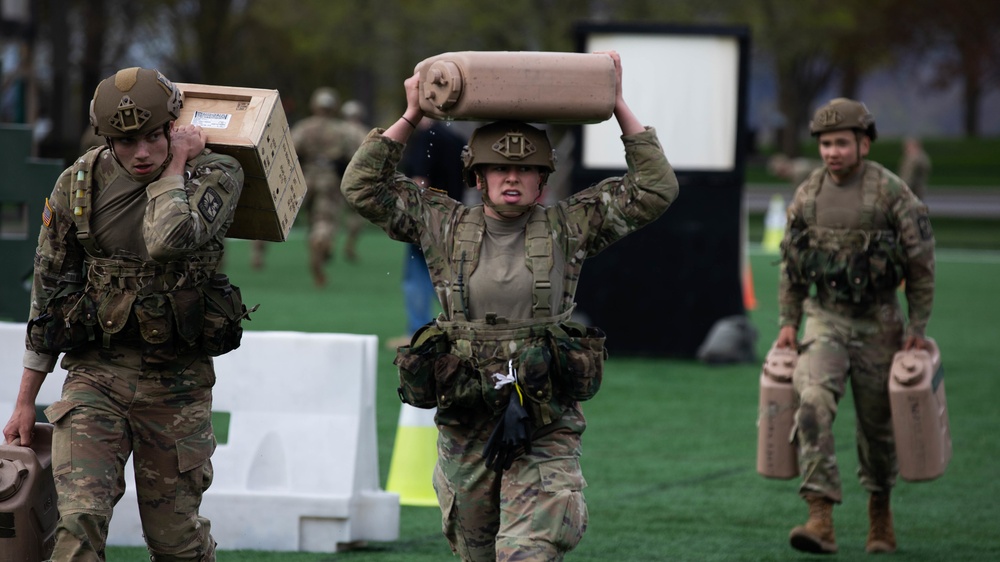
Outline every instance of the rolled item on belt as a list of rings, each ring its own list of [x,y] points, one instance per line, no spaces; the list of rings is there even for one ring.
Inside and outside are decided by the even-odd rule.
[[[615,104],[617,78],[613,61],[609,54],[515,51],[465,51],[445,53],[428,58],[417,64],[414,71],[420,73],[420,105],[426,116],[440,120],[459,120],[480,121],[511,120],[536,123],[592,124],[607,120],[612,116]]]

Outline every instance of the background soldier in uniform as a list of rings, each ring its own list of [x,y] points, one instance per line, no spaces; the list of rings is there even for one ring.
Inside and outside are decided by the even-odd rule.
[[[931,160],[923,148],[920,140],[914,137],[906,137],[903,144],[903,154],[899,167],[899,176],[910,188],[916,196],[922,200],[925,199],[927,186],[931,169]]]
[[[182,105],[182,93],[156,69],[127,68],[99,83],[91,104],[91,125],[107,144],[88,151],[60,176],[45,206],[36,257],[23,373],[15,409],[3,432],[8,443],[19,437],[23,445],[30,444],[38,390],[62,351],[62,365],[68,372],[61,399],[44,412],[54,427],[52,458],[60,515],[52,560],[103,560],[109,521],[114,506],[124,492],[124,464],[133,455],[143,535],[153,560],[215,560],[215,545],[208,521],[198,514],[201,497],[212,481],[211,457],[216,445],[211,419],[212,388],[216,379],[212,358],[239,345],[240,319],[245,315],[238,289],[215,271],[223,252],[223,238],[231,222],[243,185],[243,171],[235,159],[205,149],[206,134],[197,126],[173,127]]]
[[[341,114],[345,122],[349,125],[349,129],[354,133],[356,145],[360,146],[369,131],[368,125],[366,124],[367,114],[365,107],[360,101],[351,99],[343,103],[341,107]]]
[[[313,93],[310,103],[312,115],[296,123],[291,130],[292,139],[301,162],[307,191],[304,207],[308,209],[309,232],[308,237],[310,271],[317,286],[324,286],[326,282],[325,266],[333,257],[337,233],[343,219],[347,228],[344,252],[347,261],[357,260],[357,239],[364,224],[362,219],[347,206],[340,191],[340,182],[345,167],[365,136],[356,127],[338,117],[338,99],[336,91],[331,88],[319,88]],[[256,268],[263,265],[261,254],[257,253],[253,261]],[[259,244],[256,252],[262,252],[263,248]]]
[[[799,492],[809,505],[809,521],[791,530],[790,543],[796,549],[817,553],[837,552],[832,517],[833,505],[841,502],[841,480],[835,457],[832,428],[838,405],[849,380],[856,408],[860,482],[871,493],[868,506],[870,525],[866,546],[867,552],[893,552],[896,547],[889,497],[898,472],[888,392],[888,381],[893,354],[901,349],[930,349],[924,335],[931,312],[934,287],[934,239],[926,208],[900,179],[877,163],[865,160],[876,134],[874,118],[863,103],[839,97],[818,109],[809,127],[816,138],[825,167],[813,172],[797,190],[787,212],[787,229],[782,245],[782,271],[779,288],[780,328],[777,347],[798,347],[800,355],[792,380],[800,403],[795,418],[802,481]],[[897,297],[897,289],[904,280],[910,322],[906,323]],[[795,343],[802,314],[807,318],[801,344]],[[815,296],[808,294],[815,284]]]
[[[467,183],[481,191],[483,205],[468,207],[436,190],[422,188],[395,170],[407,139],[424,115],[418,100],[419,73],[405,80],[407,107],[402,117],[385,131],[372,131],[349,165],[342,188],[351,205],[395,239],[421,245],[444,313],[434,324],[418,332],[397,354],[403,400],[418,407],[435,407],[439,436],[434,483],[443,515],[443,530],[453,550],[467,561],[559,560],[577,545],[586,530],[588,516],[582,490],[586,486],[579,463],[581,435],[587,426],[579,402],[591,398],[600,386],[604,354],[602,331],[569,321],[583,260],[660,216],[678,195],[678,183],[653,130],[643,127],[626,104],[621,94],[621,64],[617,53],[611,53],[618,75],[614,114],[620,126],[629,172],[625,177],[610,178],[546,209],[538,204],[546,180],[555,167],[554,154],[545,132],[520,122],[495,122],[474,131],[464,156]]]
[[[813,159],[801,157],[791,158],[784,154],[778,153],[769,158],[768,163],[768,168],[770,173],[780,178],[789,180],[792,188],[797,188],[809,175],[816,168],[822,166],[822,162]]]
[[[313,114],[292,126],[292,140],[302,165],[302,173],[306,181],[306,197],[302,207],[308,209],[309,229],[307,240],[309,247],[309,270],[317,287],[326,285],[326,265],[333,257],[337,234],[342,216],[346,214],[347,238],[344,247],[344,255],[349,262],[357,259],[358,236],[364,224],[360,216],[344,203],[344,197],[340,192],[340,179],[348,162],[368,132],[356,123],[338,118],[337,93],[333,88],[317,88],[308,102]],[[251,264],[256,270],[264,267],[265,241],[255,240],[251,249]],[[360,104],[355,105],[350,111],[357,111]]]

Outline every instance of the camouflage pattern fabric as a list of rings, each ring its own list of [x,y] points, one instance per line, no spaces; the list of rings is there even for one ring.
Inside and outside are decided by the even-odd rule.
[[[347,206],[340,190],[341,175],[346,164],[364,139],[364,134],[351,124],[343,120],[321,115],[313,115],[298,122],[292,127],[291,132],[296,151],[300,159],[307,188],[305,204],[309,220],[309,244],[312,264],[322,264],[328,261],[336,244],[336,236],[341,226],[341,220],[345,220],[347,232],[345,251],[350,259],[354,257],[357,238],[363,225],[363,220]]]
[[[100,194],[123,182],[125,173],[103,146],[92,173],[92,186],[82,199],[77,197],[73,166],[62,173],[46,203],[48,219],[40,231],[36,253],[29,318],[35,318],[48,309],[51,298],[64,293],[67,285],[85,285],[98,304],[116,295],[161,292],[188,287],[209,280],[221,257],[225,234],[231,224],[243,185],[243,170],[234,158],[208,151],[188,162],[188,178],[182,182],[179,177],[159,179],[146,186],[135,185],[140,203],[149,200],[137,214],[120,214],[106,232],[92,232],[91,252],[98,254],[88,258],[88,251],[78,237],[78,232],[101,220],[91,214],[114,213],[115,209],[104,209],[92,199],[94,191]],[[52,372],[56,359],[55,355],[32,351],[29,345],[24,357],[24,366],[45,372]],[[120,328],[128,318],[118,318],[113,323]],[[123,251],[124,247],[138,248],[133,252]],[[75,208],[81,208],[81,216],[74,213]]]
[[[849,380],[858,420],[857,443],[860,482],[869,492],[887,492],[894,484],[897,470],[888,393],[888,378],[893,354],[901,348],[907,335],[924,337],[933,304],[934,281],[934,238],[925,207],[899,178],[876,163],[865,160],[862,183],[866,203],[854,209],[841,209],[845,215],[855,212],[864,228],[836,231],[815,222],[817,195],[825,178],[826,168],[815,171],[797,191],[788,211],[788,226],[782,245],[783,257],[779,293],[780,325],[797,327],[804,313],[806,319],[797,367],[792,379],[800,402],[796,417],[796,436],[802,480],[800,492],[803,496],[820,495],[836,502],[841,502],[841,481],[836,461],[832,429],[838,406]],[[862,254],[887,231],[898,245],[898,254],[891,259],[903,274],[891,284],[867,283],[867,276],[852,275],[851,260],[833,258]],[[795,252],[796,237],[808,232],[812,248],[826,258],[816,260],[812,284],[799,273],[804,269],[798,261],[809,253]],[[896,292],[899,282],[904,281],[909,317],[906,323]],[[886,269],[887,265],[872,258],[865,267]],[[866,291],[864,298],[854,298],[860,290]],[[858,280],[859,286],[844,288]],[[815,293],[810,297],[810,286],[815,286]]]
[[[438,442],[439,462],[435,468],[433,484],[442,510],[443,530],[454,552],[467,562],[559,561],[582,540],[588,524],[588,511],[582,491],[587,485],[580,468],[581,439],[586,423],[578,404],[565,410],[560,426],[536,431],[532,439],[532,452],[516,459],[511,469],[500,474],[486,467],[481,452],[494,426],[484,418],[474,425],[441,427]]]
[[[211,483],[213,474],[210,458],[216,446],[211,420],[212,388],[216,380],[212,360],[203,355],[192,355],[149,369],[139,351],[116,346],[109,350],[94,349],[67,355],[62,364],[68,372],[60,401],[46,408],[46,416],[55,426],[53,445],[53,471],[56,482],[60,517],[53,560],[66,561],[103,560],[109,523],[114,506],[125,490],[124,469],[126,460],[133,455],[140,517],[147,546],[154,561],[214,560],[214,545],[208,520],[198,515],[202,495]]]
[[[897,235],[903,260],[902,267],[909,316],[906,335],[924,336],[933,305],[934,283],[934,237],[926,205],[919,200],[900,179],[877,163],[866,161],[865,182],[873,182],[876,193],[871,223],[876,231],[889,230]],[[815,171],[805,183],[798,188],[787,212],[787,225],[782,247],[786,249],[795,246],[793,238],[797,233],[822,225],[806,224],[807,206],[815,201],[816,182],[821,182],[826,172],[825,167]],[[783,258],[779,287],[779,324],[797,326],[802,316],[802,305],[809,294],[810,283],[793,281],[788,269],[796,265],[788,262],[787,256]],[[859,306],[843,300],[842,293],[822,284],[817,286],[817,296],[823,309],[836,309],[840,314],[852,317],[875,317],[880,307],[876,305]],[[872,239],[872,232],[860,234],[860,239]],[[882,295],[896,301],[894,290]],[[857,240],[858,236],[848,236],[844,237]]]
[[[458,322],[450,316],[460,296],[459,271],[468,276],[475,270],[479,255],[454,258],[458,230],[470,208],[438,191],[422,188],[396,170],[404,146],[383,136],[379,128],[370,133],[349,165],[341,187],[350,204],[393,239],[421,245],[444,315],[437,324],[449,334],[453,359],[434,366],[438,395],[439,460],[434,479],[443,515],[443,529],[453,549],[466,560],[558,560],[576,545],[586,528],[586,512],[581,491],[585,484],[579,466],[579,437],[586,425],[578,403],[553,384],[553,355],[547,354],[550,331],[568,317],[575,305],[575,291],[584,260],[660,216],[678,195],[678,183],[653,130],[623,137],[628,174],[607,179],[545,209],[545,218],[552,236],[552,248],[565,263],[562,282],[551,285],[564,287],[549,318],[518,323],[489,325],[485,318]],[[511,468],[498,475],[485,466],[482,450],[510,396],[510,387],[492,387],[484,377],[495,371],[505,373],[509,358],[521,362],[534,430],[531,453],[517,458]],[[442,393],[442,381],[449,390]]]
[[[109,518],[124,489],[124,463],[134,453],[137,492],[145,539],[154,561],[215,560],[209,522],[197,514],[202,495],[213,479],[210,458],[215,445],[210,419],[211,391],[215,378],[211,357],[197,346],[204,315],[201,287],[209,282],[221,258],[223,242],[243,186],[243,173],[236,159],[207,150],[187,163],[186,176],[167,177],[134,187],[140,212],[123,213],[106,232],[100,232],[85,245],[77,234],[117,211],[102,205],[99,195],[115,187],[134,188],[119,182],[125,173],[105,151],[94,168],[87,192],[80,198],[73,167],[61,175],[49,199],[36,254],[30,314],[33,319],[48,309],[52,298],[69,285],[83,285],[101,320],[93,339],[65,353],[62,366],[69,372],[60,401],[47,408],[47,417],[54,423],[53,460],[60,511],[54,560],[103,560]],[[58,356],[25,350],[24,367],[51,373]],[[142,255],[122,250],[117,241],[126,236],[141,240]]]
[[[903,329],[902,315],[898,306],[884,305],[873,319],[855,319],[824,311],[817,302],[810,300],[805,303],[806,318],[800,354],[793,376],[793,383],[799,399],[799,406],[795,418],[800,470],[803,477],[799,493],[804,496],[821,495],[837,503],[842,501],[841,479],[836,460],[833,426],[838,410],[838,404],[850,382],[855,408],[857,428],[856,435],[859,461],[858,476],[863,487],[870,492],[888,492],[894,485],[898,471],[888,391],[888,380],[893,354],[901,348]]]
[[[659,217],[677,197],[680,187],[652,128],[641,133],[623,137],[628,173],[623,177],[609,178],[545,209],[556,248],[566,259],[566,282],[555,315],[574,307],[577,282],[585,259],[598,253],[614,242]],[[381,129],[375,129],[367,138],[348,167],[342,187],[347,200],[361,215],[381,228],[393,239],[420,245],[425,253],[430,273],[443,310],[450,311],[458,266],[451,258],[455,241],[453,235],[468,207],[435,190],[422,188],[395,170],[404,146],[381,135]],[[476,267],[474,262],[464,266],[466,275]]]

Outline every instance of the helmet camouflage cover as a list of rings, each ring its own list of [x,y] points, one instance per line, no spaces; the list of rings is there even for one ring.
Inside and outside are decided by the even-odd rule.
[[[117,138],[146,134],[159,128],[166,123],[178,119],[183,102],[181,92],[157,70],[135,67],[119,70],[115,75],[102,80],[97,87],[90,105],[90,122],[98,136]]]
[[[320,87],[315,90],[311,96],[310,101],[310,107],[313,112],[330,112],[336,109],[339,99],[337,91],[330,87]]]
[[[822,133],[839,130],[852,129],[861,131],[874,141],[877,136],[874,117],[864,103],[846,98],[836,98],[817,109],[810,123],[810,135],[816,136]]]
[[[512,164],[538,166],[550,173],[555,171],[555,155],[548,138],[545,132],[525,123],[509,121],[501,121],[482,126],[474,131],[462,154],[465,180],[470,187],[476,186],[474,167],[483,164]]]

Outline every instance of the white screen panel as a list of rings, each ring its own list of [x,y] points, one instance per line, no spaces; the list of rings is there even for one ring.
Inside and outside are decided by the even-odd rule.
[[[668,159],[676,170],[730,171],[734,169],[737,142],[740,46],[738,38],[730,36],[598,33],[588,36],[586,52],[615,50],[621,55],[623,68],[623,91],[626,102],[643,124],[655,127]],[[625,163],[617,121],[613,118],[603,123],[583,126],[582,166],[595,169],[623,169]]]

